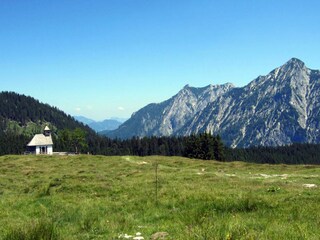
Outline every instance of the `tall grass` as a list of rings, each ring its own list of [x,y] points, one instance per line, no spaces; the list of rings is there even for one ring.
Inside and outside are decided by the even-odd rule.
[[[11,227],[5,234],[3,238],[5,240],[53,240],[60,239],[58,232],[55,225],[51,220],[44,219],[40,219],[38,220],[32,221],[27,224],[23,226]]]

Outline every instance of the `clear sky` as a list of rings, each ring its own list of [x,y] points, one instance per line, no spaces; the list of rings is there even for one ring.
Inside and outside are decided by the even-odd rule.
[[[320,0],[313,0],[178,0],[15,0],[0,0],[0,91],[12,91],[34,97],[42,102],[55,106],[71,115],[82,115],[98,120],[113,117],[129,117],[133,112],[150,103],[163,101],[171,97],[187,84],[198,87],[229,82],[241,87],[260,75],[264,75],[294,57],[301,59],[309,68],[320,69]]]

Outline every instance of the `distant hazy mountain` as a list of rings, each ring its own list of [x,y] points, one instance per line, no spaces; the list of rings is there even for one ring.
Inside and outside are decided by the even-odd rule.
[[[192,133],[204,132],[219,133],[228,146],[237,147],[259,145],[272,145],[270,146],[289,144],[295,142],[301,142],[320,143],[320,71],[308,69],[300,59],[293,58],[281,67],[275,69],[265,76],[260,76],[242,88],[235,88],[230,84],[218,86],[210,86],[203,88],[192,88],[187,86],[175,96],[168,100],[158,104],[151,104],[141,109],[117,129],[106,134],[111,137],[127,138],[132,136],[167,135],[188,135]]]
[[[74,116],[74,118],[78,121],[83,123],[89,126],[89,127],[97,132],[114,130],[115,129],[119,127],[122,123],[121,121],[114,119],[119,119],[121,118],[108,119],[101,121],[97,121],[87,118],[83,116]]]
[[[76,120],[85,124],[88,125],[96,121],[83,116],[73,116]]]
[[[115,120],[122,123],[126,121],[127,120],[129,119],[127,118],[113,117],[111,117],[110,120]]]

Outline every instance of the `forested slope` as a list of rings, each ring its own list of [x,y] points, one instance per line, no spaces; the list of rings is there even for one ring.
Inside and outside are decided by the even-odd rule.
[[[25,145],[30,141],[34,134],[41,133],[46,125],[48,125],[52,131],[55,144],[55,150],[64,150],[62,145],[58,138],[59,131],[66,129],[72,130],[78,128],[83,130],[88,140],[93,141],[97,138],[99,138],[90,128],[75,120],[74,118],[55,107],[42,103],[31,97],[11,92],[0,92],[0,154],[22,153],[25,149]]]

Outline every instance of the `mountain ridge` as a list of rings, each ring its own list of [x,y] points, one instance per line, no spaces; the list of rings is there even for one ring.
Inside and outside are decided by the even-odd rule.
[[[149,104],[138,111],[132,114],[131,118],[118,127],[120,128],[109,132],[106,135],[110,137],[123,138],[129,138],[135,136],[139,137],[156,135],[159,136],[167,136],[173,134],[194,116],[195,113],[203,109],[209,101],[212,101],[220,95],[234,87],[231,83],[227,83],[222,85],[211,85],[201,88],[194,88],[187,85],[171,98],[161,103],[153,103]],[[144,125],[145,122],[149,124]],[[181,113],[177,115],[176,113]]]
[[[112,119],[107,119],[100,121],[96,121],[92,119],[84,117],[85,116],[73,116],[76,120],[85,124],[89,126],[90,128],[99,133],[99,132],[106,131],[110,131],[115,129],[119,127],[123,122],[118,121],[120,120]]]
[[[265,95],[269,99],[268,101],[273,103],[273,107],[276,108],[281,105],[291,103],[292,101],[297,102],[296,92],[292,93],[291,89],[301,82],[301,79],[306,79],[305,73],[310,72],[305,66],[303,62],[297,59],[293,58],[280,67],[275,69],[265,76],[259,76],[247,85],[241,88],[238,88],[228,93],[216,102],[211,103],[207,108],[207,111],[212,111],[210,117],[217,121],[213,121],[205,120],[206,123],[195,126],[195,121],[191,125],[196,128],[193,128],[189,126],[186,132],[188,134],[192,132],[207,131],[217,132],[220,127],[226,130],[226,128],[238,128],[233,124],[239,124],[244,118],[243,114],[236,114],[237,110],[242,108],[243,112],[247,114],[250,114],[250,109],[245,109],[250,105],[250,101],[257,102],[253,105],[252,113],[256,113],[256,108],[261,108],[260,101],[266,101]],[[241,131],[238,131],[237,134],[232,134],[234,138],[238,138],[241,133],[244,134],[246,127],[243,126]],[[301,99],[305,91],[301,93],[300,88],[299,89],[295,89]],[[274,144],[264,143],[261,145],[280,145],[283,143],[279,142]],[[235,100],[230,102],[228,101],[232,95],[237,96]],[[205,113],[196,117],[202,119],[207,117]],[[247,121],[251,121],[255,117],[251,114],[251,119],[246,118]],[[291,141],[281,141],[285,144],[291,143]],[[235,140],[230,146],[236,147]],[[275,128],[269,124],[268,128],[270,129]],[[299,118],[301,123],[303,122],[302,116]],[[281,102],[281,104],[276,104],[277,100]],[[227,118],[231,114],[233,118]],[[275,92],[277,88],[281,91]],[[270,108],[270,104],[265,109]],[[231,108],[234,104],[236,107]],[[224,139],[228,139],[226,135]],[[274,119],[269,121],[274,122]],[[224,124],[227,126],[220,126]],[[247,143],[245,146],[249,146]],[[287,107],[292,107],[292,105]]]
[[[192,94],[188,96],[189,99],[181,98],[182,102],[171,109],[173,113],[168,116],[167,112],[148,112],[145,107],[143,112],[138,111],[140,119],[135,118],[135,124],[127,125],[128,120],[117,129],[106,135],[112,137],[124,137],[133,127],[137,130],[133,133],[140,137],[154,135],[189,135],[193,133],[208,132],[215,134],[220,134],[228,146],[235,147],[246,147],[255,145],[274,146],[290,144],[294,142],[303,142],[316,143],[320,142],[319,130],[320,102],[320,75],[318,70],[310,70],[300,59],[293,58],[281,66],[274,69],[264,76],[259,76],[244,87],[237,88],[230,84],[227,91],[222,91],[213,98],[196,98],[196,101],[190,101]],[[160,126],[164,129],[171,124],[161,124],[158,119],[168,119],[172,122],[176,121],[175,117],[186,120],[172,131],[162,131]],[[203,88],[194,89],[187,84],[179,93],[171,98],[171,102],[179,103],[179,94],[190,89],[194,92],[203,92]],[[180,106],[192,103],[199,107],[196,111],[182,112]],[[154,124],[153,131],[138,132],[137,129],[143,128],[148,129],[150,123]],[[170,99],[158,104],[158,106],[162,105],[162,109],[167,109]],[[219,84],[216,89],[222,88]],[[188,117],[184,118],[186,113]]]

